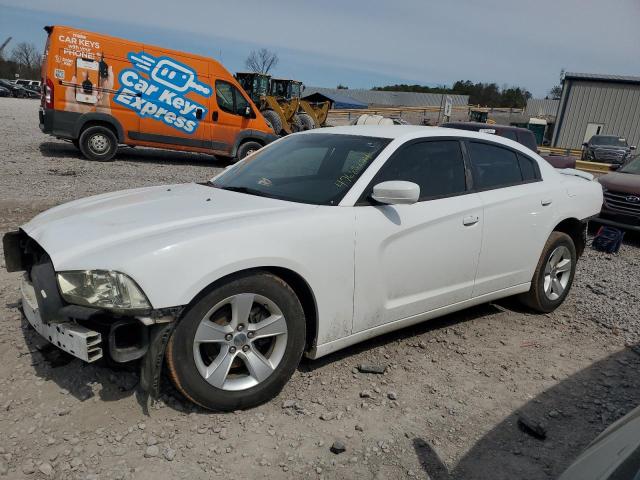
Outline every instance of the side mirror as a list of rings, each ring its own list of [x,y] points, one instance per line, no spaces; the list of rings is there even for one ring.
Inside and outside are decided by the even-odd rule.
[[[584,147],[588,147],[588,142],[585,142],[581,145]]]
[[[630,150],[636,150],[637,147],[635,145],[631,145],[633,146],[630,146]]]
[[[412,204],[418,201],[420,193],[420,188],[416,183],[405,181],[386,181],[378,184],[373,187],[373,192],[371,198],[377,202],[390,205],[401,204]]]
[[[251,118],[252,114],[252,110],[250,106],[246,106],[243,112],[242,111],[242,116],[246,118]]]

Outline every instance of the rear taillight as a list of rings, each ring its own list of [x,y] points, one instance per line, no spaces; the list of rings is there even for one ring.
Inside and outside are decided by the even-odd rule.
[[[54,105],[54,93],[53,82],[47,77],[43,95],[44,103],[44,107],[48,109],[52,109]]]

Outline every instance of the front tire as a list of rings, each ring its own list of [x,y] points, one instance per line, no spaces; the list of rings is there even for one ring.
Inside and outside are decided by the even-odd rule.
[[[107,162],[112,161],[117,151],[118,143],[116,136],[111,129],[103,126],[92,126],[85,129],[80,136],[79,141],[79,147],[83,155],[90,160]]]
[[[271,110],[265,110],[261,112],[265,120],[269,127],[271,127],[275,134],[275,135],[279,135],[282,133],[283,127],[281,119],[275,111]]]
[[[225,411],[248,408],[264,403],[278,394],[296,369],[304,349],[306,333],[304,311],[295,293],[282,279],[267,272],[258,272],[239,276],[207,293],[189,309],[176,328],[168,344],[166,353],[169,375],[178,389],[193,402],[207,409]]]
[[[239,146],[236,155],[236,161],[239,161],[243,159],[247,156],[262,148],[262,146],[260,143],[253,141],[247,141]]]
[[[553,231],[545,245],[533,276],[530,291],[518,297],[526,306],[543,313],[551,312],[561,305],[570,291],[575,274],[577,259],[575,244],[570,236],[561,232]]]

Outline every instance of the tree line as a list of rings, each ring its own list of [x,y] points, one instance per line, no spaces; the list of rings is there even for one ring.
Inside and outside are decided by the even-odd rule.
[[[40,73],[42,57],[39,49],[37,49],[33,43],[21,42],[15,45],[8,55],[4,51],[0,52],[0,78],[12,80],[17,78],[34,79],[40,79]],[[15,77],[17,73],[20,77]]]
[[[432,87],[414,84],[416,85],[399,84],[380,87],[375,87],[371,90],[382,91],[411,92],[464,95],[469,95],[469,104],[481,105],[491,107],[501,107],[524,108],[527,102],[532,96],[530,92],[524,88],[515,86],[505,86],[501,87],[494,83],[473,82],[469,80],[461,80],[455,82],[452,87],[442,86]]]

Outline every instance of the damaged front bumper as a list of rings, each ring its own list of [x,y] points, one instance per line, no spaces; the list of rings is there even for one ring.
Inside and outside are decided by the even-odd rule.
[[[102,342],[102,334],[73,322],[67,322],[47,323],[42,320],[36,298],[34,287],[25,274],[21,282],[22,304],[23,311],[27,320],[40,335],[59,348],[72,355],[88,363],[93,362],[103,357]]]
[[[41,336],[60,349],[88,363],[104,358],[119,363],[125,363],[139,360],[141,369],[141,387],[153,397],[158,397],[161,369],[166,345],[183,307],[133,312],[129,315],[92,307],[69,304],[65,302],[59,291],[53,264],[47,253],[23,231],[7,233],[3,238],[5,262],[8,271],[24,271],[21,287],[22,305],[26,320]]]

